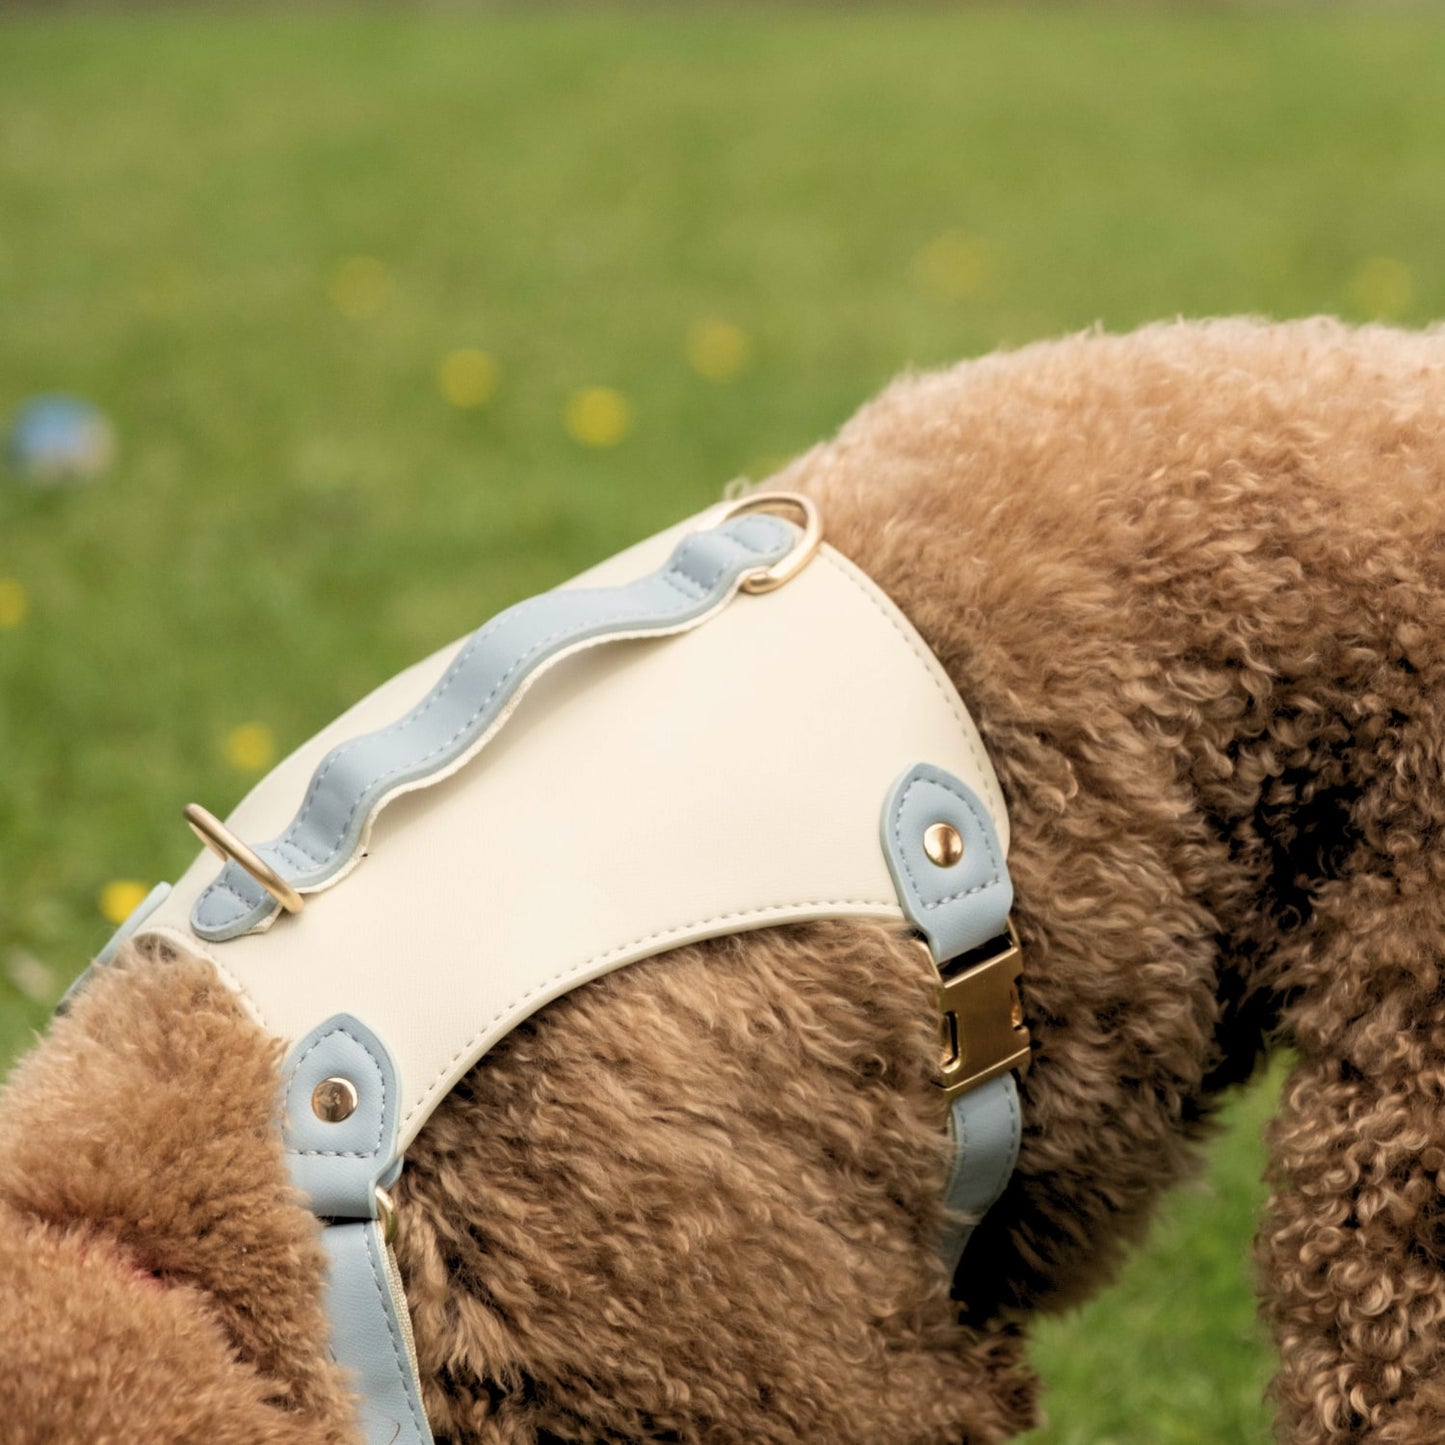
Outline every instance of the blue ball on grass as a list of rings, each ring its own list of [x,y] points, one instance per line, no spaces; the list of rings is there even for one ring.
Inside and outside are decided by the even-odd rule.
[[[13,419],[5,439],[4,453],[6,465],[22,483],[37,487],[96,480],[109,468],[116,454],[115,431],[105,414],[94,404],[82,398],[65,395],[37,396],[23,404]]]

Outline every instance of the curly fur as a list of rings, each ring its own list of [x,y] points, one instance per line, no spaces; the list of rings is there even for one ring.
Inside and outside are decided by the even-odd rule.
[[[1074,338],[900,382],[772,483],[819,499],[831,541],[889,591],[940,656],[979,722],[1009,803],[1034,1065],[1024,1085],[1025,1140],[1015,1180],[974,1238],[952,1297],[934,1252],[944,1168],[927,967],[899,930],[859,923],[773,929],[676,951],[580,988],[516,1031],[451,1094],[418,1140],[399,1188],[401,1260],[438,1440],[503,1445],[566,1441],[996,1443],[1027,1427],[1036,1413],[1022,1339],[1030,1315],[1080,1299],[1104,1283],[1163,1191],[1191,1169],[1215,1101],[1278,1040],[1300,1055],[1270,1140],[1274,1191],[1259,1242],[1263,1308],[1278,1340],[1280,1434],[1299,1445],[1445,1439],[1445,995],[1441,994],[1445,661],[1445,337],[1319,323],[1223,322]],[[321,1351],[315,1231],[286,1185],[274,1128],[276,1051],[194,961],[129,958],[102,975],[9,1082],[0,1116],[0,1323],[31,1337],[24,1371],[0,1364],[0,1414],[20,1442],[107,1438],[212,1439],[344,1441],[351,1427],[343,1385]]]
[[[7,1445],[128,1445],[136,1440],[237,1445],[339,1445],[352,1440],[352,1407],[346,1381],[326,1357],[320,1295],[324,1264],[316,1230],[288,1189],[277,1117],[278,1044],[260,1034],[208,964],[135,949],[122,964],[100,976],[7,1080],[0,1121],[0,1336],[7,1342],[0,1368],[0,1416]]]

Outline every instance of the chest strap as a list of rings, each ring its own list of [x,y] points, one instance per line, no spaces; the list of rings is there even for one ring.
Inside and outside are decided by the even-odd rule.
[[[918,931],[939,973],[940,1085],[951,1101],[949,1118],[956,1151],[944,1199],[949,1216],[940,1249],[951,1273],[956,1271],[973,1228],[1003,1192],[1016,1164],[1022,1129],[1016,1076],[1027,1071],[1030,1055],[1019,995],[1020,951],[1009,920],[1013,890],[1002,845],[989,812],[971,787],[937,767],[921,763],[903,775],[890,792],[881,817],[882,846],[906,916]],[[930,844],[940,830],[950,830],[951,852]]]

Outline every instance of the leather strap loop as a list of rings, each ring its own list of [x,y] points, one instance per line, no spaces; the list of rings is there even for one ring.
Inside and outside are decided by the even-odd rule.
[[[402,1163],[397,1141],[401,1094],[392,1057],[378,1036],[358,1019],[343,1012],[325,1021],[293,1047],[284,1066],[285,1087],[282,1103],[283,1132],[290,1178],[307,1196],[312,1211],[321,1218],[368,1219],[377,1217],[375,1190],[394,1181]],[[329,1079],[344,1079],[353,1091],[350,1113],[332,1122],[319,1117],[312,1105],[317,1088]]]

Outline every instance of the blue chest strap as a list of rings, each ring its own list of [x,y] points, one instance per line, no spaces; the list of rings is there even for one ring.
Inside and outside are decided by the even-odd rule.
[[[1018,993],[1020,953],[1009,919],[1014,893],[994,821],[976,793],[958,778],[928,764],[918,764],[897,781],[885,804],[881,824],[882,844],[903,910],[922,938],[938,971],[942,1053],[940,1084],[950,1101],[949,1117],[956,1150],[944,1200],[948,1213],[941,1249],[950,1272],[956,1270],[973,1228],[1004,1191],[1016,1163],[1023,1130],[1016,1077],[1029,1067],[1029,1043]],[[931,829],[951,829],[959,844],[956,860],[931,855],[926,843]]]

